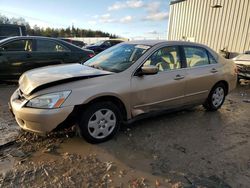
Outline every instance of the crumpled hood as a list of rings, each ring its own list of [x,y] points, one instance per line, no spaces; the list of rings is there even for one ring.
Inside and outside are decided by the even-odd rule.
[[[84,79],[106,75],[111,74],[111,72],[100,70],[83,65],[79,64],[70,64],[66,65],[61,65],[49,66],[41,68],[31,70],[26,72],[20,77],[19,82],[19,86],[21,90],[25,95],[29,95],[30,94],[36,90],[43,88],[49,87],[55,85],[64,83],[72,81]]]

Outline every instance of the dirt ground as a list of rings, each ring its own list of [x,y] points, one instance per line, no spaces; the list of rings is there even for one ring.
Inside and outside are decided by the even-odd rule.
[[[141,187],[250,187],[250,83],[243,83],[227,97],[224,106],[217,112],[207,112],[201,106],[136,122],[128,126],[124,126],[114,139],[105,143],[93,145],[87,143],[77,135],[74,128],[42,137],[29,133],[20,130],[12,116],[9,112],[7,103],[16,86],[0,84],[0,187],[128,187],[134,188]]]

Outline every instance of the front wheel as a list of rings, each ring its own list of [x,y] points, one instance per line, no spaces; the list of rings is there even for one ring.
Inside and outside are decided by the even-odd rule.
[[[81,135],[85,138],[87,142],[94,143],[100,143],[108,140],[112,138],[117,132],[119,130],[121,119],[120,113],[118,108],[113,103],[109,102],[99,102],[91,105],[83,112],[79,126],[80,127]]]
[[[205,108],[209,111],[215,111],[219,109],[223,104],[225,99],[226,93],[225,85],[222,83],[218,83],[220,84],[215,85],[211,91],[205,103],[203,104],[204,108]]]

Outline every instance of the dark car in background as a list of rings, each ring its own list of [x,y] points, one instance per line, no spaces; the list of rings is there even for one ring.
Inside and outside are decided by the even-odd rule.
[[[21,25],[9,24],[0,24],[0,40],[8,37],[19,36],[25,36],[27,35],[26,31],[26,27]]]
[[[75,40],[67,38],[59,38],[62,40],[68,42],[77,46],[81,48],[87,45],[85,44],[87,43],[82,42],[84,41]]]
[[[58,39],[45,37],[25,36],[21,37],[12,37],[0,40],[0,80],[17,80],[21,74],[28,70],[36,68],[50,65],[71,63],[84,62],[89,59],[95,55],[93,51],[85,49],[85,50],[78,47],[67,42]]]
[[[94,44],[86,46],[86,48],[94,51],[95,53],[96,54],[97,54],[113,46],[122,42],[125,42],[122,40],[118,40],[114,39],[112,40],[106,40],[100,41]]]

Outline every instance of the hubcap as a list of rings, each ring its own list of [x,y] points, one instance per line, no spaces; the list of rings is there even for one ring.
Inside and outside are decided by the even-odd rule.
[[[106,137],[110,135],[114,129],[116,125],[116,117],[113,111],[112,111],[108,109],[100,109],[93,114],[89,120],[88,125],[88,130],[91,136],[92,136],[97,139],[105,138]]]
[[[222,104],[224,97],[224,89],[221,87],[217,87],[214,92],[212,96],[212,101],[213,105],[217,108],[218,107]]]

